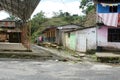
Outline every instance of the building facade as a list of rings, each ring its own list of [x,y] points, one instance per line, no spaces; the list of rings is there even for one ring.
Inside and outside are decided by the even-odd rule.
[[[2,20],[1,22],[0,20],[0,42],[4,42],[15,43],[20,43],[21,41],[21,32],[20,27],[18,27],[15,21],[6,21]]]
[[[53,27],[49,27],[42,31],[42,36],[43,34],[44,41],[58,44],[59,45],[64,45],[64,41],[65,43],[64,38],[64,32],[66,31],[73,30],[79,28],[79,26],[73,25],[64,25],[66,26]]]
[[[97,14],[97,47],[98,51],[103,51],[108,50],[106,51],[113,50],[120,50],[120,3],[119,5],[120,1],[116,0],[93,0],[96,2],[97,8],[97,12],[96,10]]]
[[[64,39],[65,43],[65,47],[66,47],[72,50],[82,52],[86,52],[88,50],[94,49],[95,51],[96,47],[96,29],[93,25],[92,27],[86,27],[75,30],[65,32],[65,39],[64,37],[65,41]]]

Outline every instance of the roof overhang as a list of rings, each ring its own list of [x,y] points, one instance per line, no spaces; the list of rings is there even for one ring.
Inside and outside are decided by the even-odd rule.
[[[37,6],[40,1],[41,0],[0,0],[0,10],[4,10],[11,14],[16,16],[17,17],[18,17],[23,20],[28,20],[33,12],[34,10]]]
[[[96,3],[120,3],[120,0],[92,0]]]

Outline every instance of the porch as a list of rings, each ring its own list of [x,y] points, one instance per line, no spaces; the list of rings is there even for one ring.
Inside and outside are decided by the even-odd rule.
[[[107,63],[105,62],[110,63],[120,63],[120,52],[116,52],[118,51],[114,52],[96,52],[97,61],[103,62]]]
[[[110,57],[114,58],[115,57],[119,57],[120,59],[120,52],[96,52],[96,56],[99,57]]]
[[[27,51],[27,48],[22,45],[24,44],[20,43],[10,43],[4,42],[0,42],[0,51]]]

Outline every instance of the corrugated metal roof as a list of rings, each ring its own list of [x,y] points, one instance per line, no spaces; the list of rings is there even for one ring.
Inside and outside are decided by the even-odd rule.
[[[72,25],[64,25],[64,26],[52,27],[48,27],[44,29],[41,33],[43,33],[48,30],[51,29],[60,29],[66,31],[72,30],[75,29],[82,28],[84,26],[80,27],[82,26]]]
[[[97,26],[92,26],[88,27],[85,27],[81,28],[68,31],[65,31],[65,33],[74,32],[75,31],[87,29],[91,28],[95,28]]]
[[[56,28],[59,29],[66,29],[75,28],[79,28],[81,26],[73,25],[66,25],[64,26],[60,26]]]
[[[4,10],[11,14],[16,16],[23,20],[25,20],[29,19],[34,10],[40,1],[41,0],[0,0],[0,10]]]

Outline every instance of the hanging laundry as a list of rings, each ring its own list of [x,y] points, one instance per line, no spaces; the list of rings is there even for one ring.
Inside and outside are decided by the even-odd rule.
[[[120,26],[120,14],[118,14],[118,26]]]
[[[118,13],[98,13],[98,18],[100,18],[103,23],[108,26],[112,26],[117,27],[118,23]]]
[[[117,12],[115,13],[120,13],[120,5],[116,4],[108,4],[100,3],[102,4],[97,4],[97,13],[114,13],[110,11],[110,7],[115,6],[117,6]]]
[[[108,6],[104,3],[102,3],[100,4],[104,7]]]
[[[104,6],[104,8],[101,4],[97,4],[97,12],[100,13],[109,13],[109,6]]]
[[[113,4],[102,3],[100,4],[104,7],[109,6],[118,6],[118,4]]]

